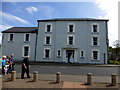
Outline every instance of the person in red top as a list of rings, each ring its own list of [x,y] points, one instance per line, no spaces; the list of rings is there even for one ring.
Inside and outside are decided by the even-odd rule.
[[[23,60],[22,65],[22,69],[21,78],[24,79],[24,74],[26,73],[27,74],[27,78],[31,78],[29,72],[29,56],[26,56]]]

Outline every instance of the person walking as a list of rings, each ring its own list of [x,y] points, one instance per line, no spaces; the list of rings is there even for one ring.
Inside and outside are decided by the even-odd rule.
[[[6,58],[5,54],[2,58],[2,74],[5,74],[5,72],[4,68],[6,64]]]
[[[26,56],[23,60],[22,65],[22,69],[21,78],[24,79],[24,75],[26,72],[27,78],[31,78],[29,72],[29,56]]]

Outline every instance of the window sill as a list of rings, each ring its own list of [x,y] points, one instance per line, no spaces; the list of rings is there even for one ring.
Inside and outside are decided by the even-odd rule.
[[[98,59],[93,59],[95,60],[90,60],[93,61],[101,61]]]
[[[24,41],[24,43],[30,43],[30,41]]]
[[[53,33],[51,32],[44,32],[47,33]]]
[[[100,47],[100,45],[93,45],[90,47]]]
[[[91,32],[91,34],[99,34],[99,32]]]
[[[57,56],[57,58],[61,58],[61,56]]]
[[[44,44],[44,46],[51,46],[51,44]]]
[[[74,32],[68,32],[66,33],[72,34],[76,33]]]
[[[15,41],[9,41],[7,42],[13,43]]]
[[[50,59],[52,58],[47,58],[46,56],[46,58],[44,57],[43,59]]]
[[[74,45],[66,45],[69,46],[76,46]]]
[[[85,59],[85,57],[80,57],[80,59]]]

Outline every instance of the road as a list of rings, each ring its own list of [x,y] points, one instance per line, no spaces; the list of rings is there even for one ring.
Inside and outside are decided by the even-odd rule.
[[[86,75],[87,73],[91,73],[95,76],[109,76],[113,73],[118,74],[118,67],[104,67],[90,66],[64,66],[60,65],[62,66],[58,65],[60,66],[52,65],[48,65],[50,66],[44,65],[30,65],[30,73],[34,73],[32,72],[37,71],[41,74],[55,74],[56,72],[60,72],[64,75]],[[21,65],[15,65],[15,70],[18,72],[16,73],[21,73]]]

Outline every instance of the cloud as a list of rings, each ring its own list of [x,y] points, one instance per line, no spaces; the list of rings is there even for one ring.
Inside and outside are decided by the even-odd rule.
[[[0,25],[0,31],[1,31],[5,30],[12,27],[14,26],[8,25]],[[2,41],[2,33],[0,33],[0,45]]]
[[[118,1],[120,0],[108,0],[110,1],[106,0],[96,0],[95,3],[99,9],[100,8],[103,12],[105,14],[101,16],[98,16],[98,18],[109,19],[108,24],[108,33],[109,39],[110,43],[109,41],[110,46],[113,46],[113,42],[118,39]]]
[[[0,31],[6,30],[7,29],[12,27],[14,26],[8,25],[0,25]]]
[[[13,15],[3,12],[0,11],[0,15],[2,15],[2,19],[8,20],[14,22],[20,22],[26,24],[31,24],[29,22],[23,19]]]
[[[27,11],[32,14],[35,12],[37,12],[39,10],[35,7],[31,6],[31,7],[26,8]]]
[[[57,10],[56,12],[55,8],[52,7],[47,5],[42,4],[37,6],[39,10],[41,13],[41,15],[46,17],[47,18],[52,18],[57,16]]]

